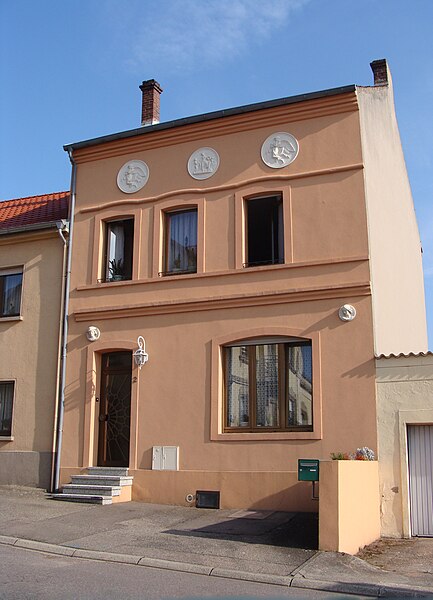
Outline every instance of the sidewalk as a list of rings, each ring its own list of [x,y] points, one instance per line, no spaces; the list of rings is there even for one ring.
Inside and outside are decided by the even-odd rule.
[[[0,486],[0,543],[63,555],[136,564],[161,568],[296,587],[373,596],[431,596],[433,592],[433,540],[399,540],[400,545],[381,543],[363,552],[370,562],[344,554],[317,551],[317,516],[308,513],[256,512],[229,510],[209,510],[132,502],[105,506],[78,504],[49,500],[43,491],[30,488]],[[422,545],[424,551],[420,554],[414,550]],[[405,559],[396,562],[397,552]],[[375,559],[385,570],[374,565]]]

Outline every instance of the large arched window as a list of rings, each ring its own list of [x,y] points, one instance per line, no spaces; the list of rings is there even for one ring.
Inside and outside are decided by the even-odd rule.
[[[224,389],[224,432],[305,431],[313,431],[312,350],[311,341],[298,338],[272,337],[245,340],[225,345],[223,349]]]

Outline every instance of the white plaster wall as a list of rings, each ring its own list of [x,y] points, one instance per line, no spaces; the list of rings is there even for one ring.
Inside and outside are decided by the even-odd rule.
[[[407,424],[433,424],[433,353],[426,356],[419,356],[383,358],[376,360],[377,384],[378,449],[379,465],[379,475],[381,502],[381,535],[387,537],[406,537],[410,536],[407,449],[406,432]]]
[[[375,349],[376,355],[394,353],[425,352],[427,348],[427,337],[421,245],[411,192],[395,112],[391,77],[388,72],[389,86],[357,87],[357,92],[360,110],[360,120],[369,239],[369,248],[372,285]]]

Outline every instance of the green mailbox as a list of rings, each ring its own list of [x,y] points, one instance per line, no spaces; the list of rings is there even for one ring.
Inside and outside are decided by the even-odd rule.
[[[298,459],[298,481],[319,481],[319,460],[313,459]]]

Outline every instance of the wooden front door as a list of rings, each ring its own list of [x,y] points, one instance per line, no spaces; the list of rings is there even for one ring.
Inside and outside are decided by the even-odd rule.
[[[100,398],[99,432],[98,455],[98,466],[129,466],[130,423],[131,395],[132,352],[113,352],[102,355]]]

